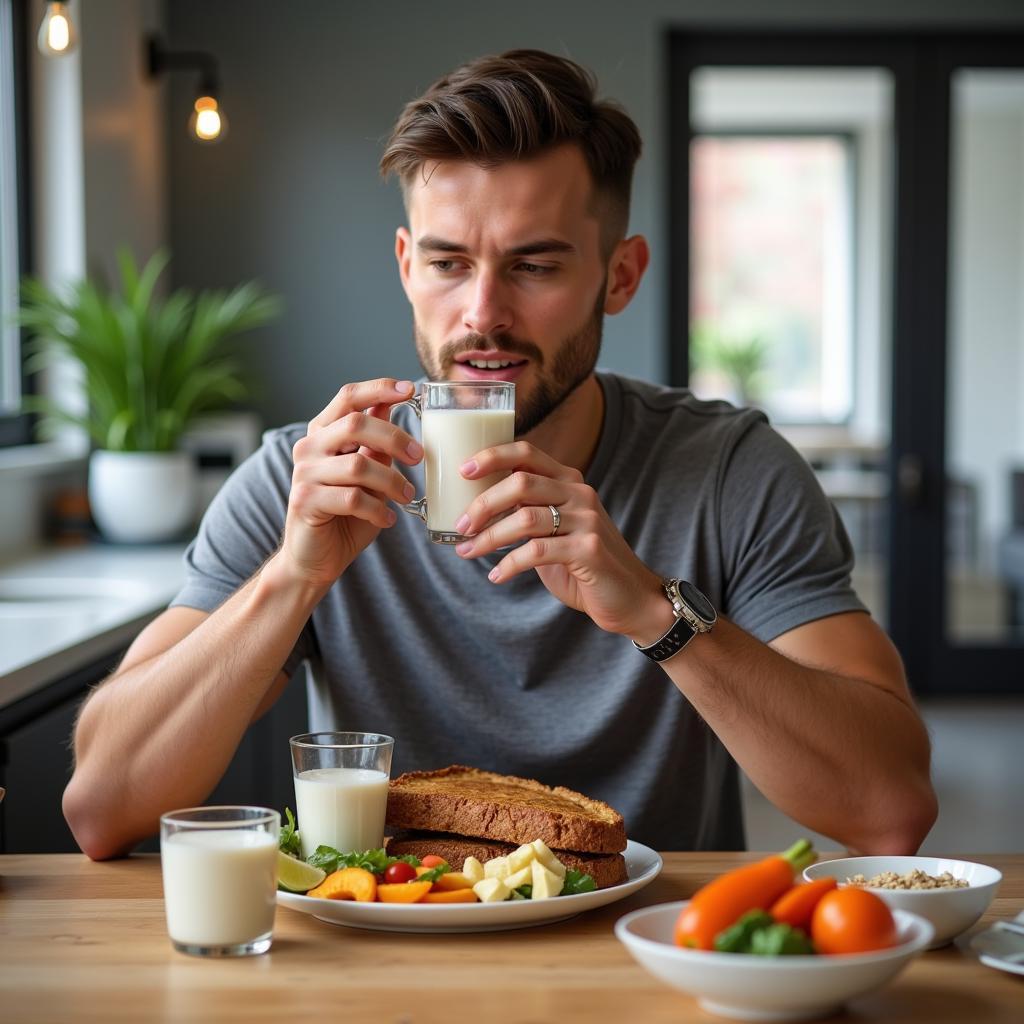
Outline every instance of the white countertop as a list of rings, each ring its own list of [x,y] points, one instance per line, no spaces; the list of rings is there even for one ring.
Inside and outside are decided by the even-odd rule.
[[[143,626],[165,608],[184,580],[183,544],[138,547],[95,544],[77,548],[43,550],[0,565],[0,708],[128,645]]]

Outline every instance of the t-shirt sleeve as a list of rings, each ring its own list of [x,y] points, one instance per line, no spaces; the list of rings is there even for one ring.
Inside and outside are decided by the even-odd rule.
[[[265,433],[261,448],[239,466],[220,489],[203,516],[197,535],[184,554],[186,576],[184,584],[169,606],[185,606],[212,612],[243,585],[277,549],[284,529],[292,469],[291,446],[299,435],[287,427]],[[290,676],[301,661],[310,656],[313,647],[312,624],[307,623],[282,669]]]
[[[867,610],[854,591],[850,577],[855,556],[845,527],[806,460],[759,415],[738,423],[740,435],[722,465],[719,486],[719,513],[725,586],[724,614],[764,643],[796,627],[836,613]]]

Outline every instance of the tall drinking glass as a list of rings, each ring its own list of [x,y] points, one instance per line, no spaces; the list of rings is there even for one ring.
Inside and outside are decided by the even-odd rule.
[[[306,858],[322,844],[343,852],[362,851],[382,847],[389,778],[394,742],[392,737],[374,733],[352,732],[320,732],[299,735],[290,739],[296,802],[296,810],[302,858]]]
[[[268,808],[243,806],[216,806],[175,810],[161,816],[161,860],[167,923],[172,943],[177,951],[200,956],[240,956],[262,953],[270,949],[276,901],[279,813]]]

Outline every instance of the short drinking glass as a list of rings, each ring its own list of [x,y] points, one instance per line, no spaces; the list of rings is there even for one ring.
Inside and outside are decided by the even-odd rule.
[[[382,846],[388,791],[388,785],[394,741],[392,737],[375,733],[353,732],[319,732],[294,736],[290,740],[295,789],[296,809],[302,857],[306,858],[322,844],[344,852],[361,851],[378,848]]]
[[[168,932],[177,951],[200,956],[240,956],[262,953],[270,948],[276,901],[278,843],[280,820],[278,812],[267,808],[242,806],[215,806],[176,810],[161,816],[161,860]]]

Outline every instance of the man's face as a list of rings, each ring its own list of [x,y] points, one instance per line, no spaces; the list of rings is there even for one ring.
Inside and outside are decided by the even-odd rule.
[[[516,382],[516,434],[526,434],[593,372],[599,351],[605,302],[607,265],[602,257],[600,223],[595,213],[589,172],[579,149],[568,144],[535,159],[485,168],[461,160],[425,164],[407,190],[409,229],[399,228],[396,247],[403,283],[413,309],[416,352],[430,380]]]

